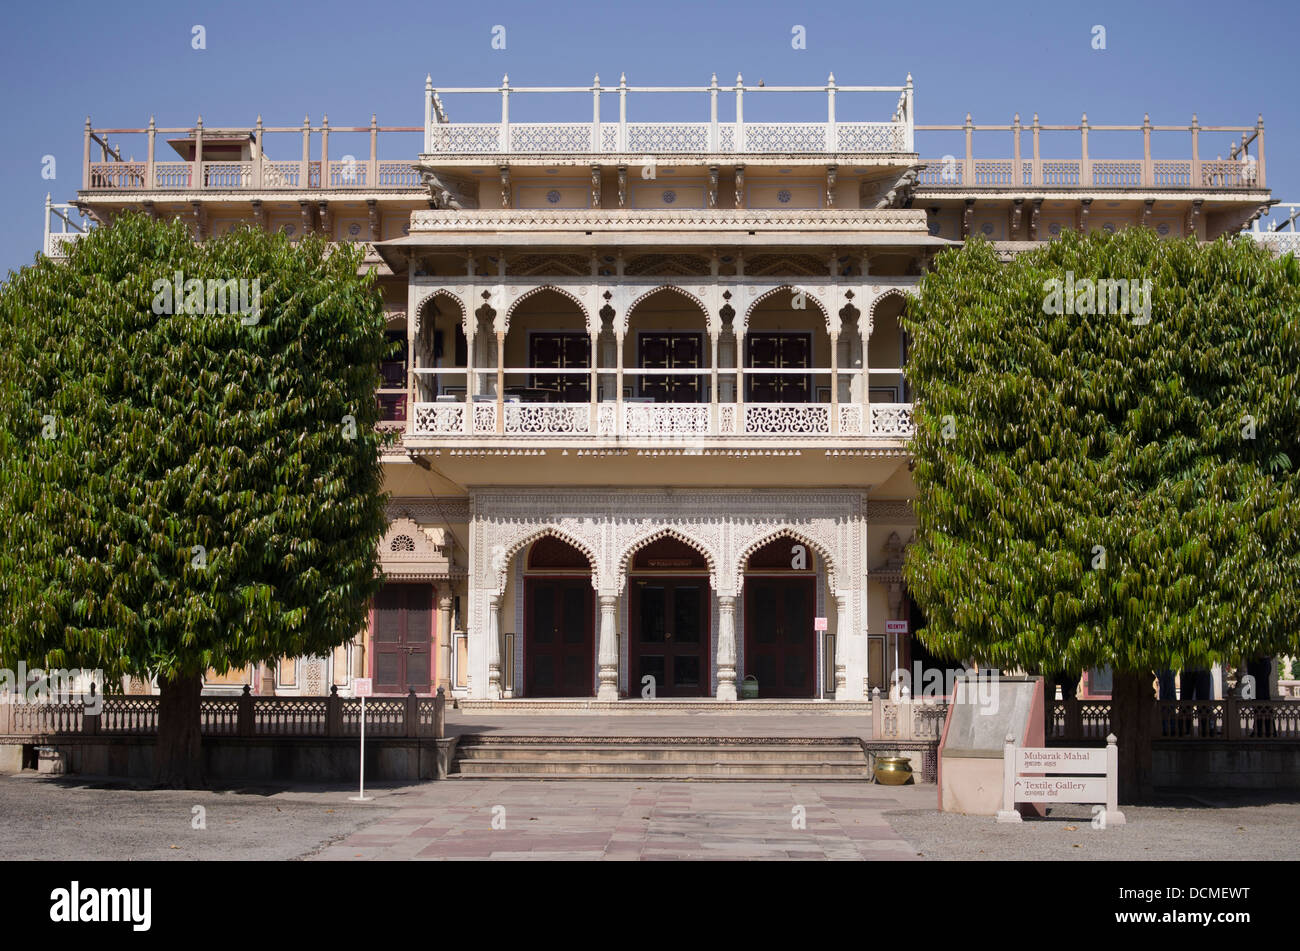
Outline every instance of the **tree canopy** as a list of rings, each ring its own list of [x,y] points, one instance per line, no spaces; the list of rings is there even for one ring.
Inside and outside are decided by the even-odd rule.
[[[1248,239],[1164,240],[1148,229],[1128,229],[1114,236],[1073,234],[1005,262],[981,239],[939,256],[904,318],[911,342],[908,376],[916,394],[915,473],[919,530],[904,567],[907,585],[928,619],[921,637],[930,649],[996,666],[1056,674],[1107,665],[1133,674],[1194,667],[1300,650],[1300,264],[1291,256],[1278,258]],[[1124,295],[1099,281],[1125,281]]]
[[[128,215],[76,241],[64,262],[40,258],[0,289],[0,600],[0,662],[102,669],[108,678],[131,674],[168,683],[290,655],[326,652],[355,635],[364,625],[367,601],[376,590],[376,546],[385,524],[375,392],[386,347],[382,299],[370,276],[358,276],[359,248],[334,248],[314,236],[292,245],[285,236],[245,228],[196,245],[184,224]]]

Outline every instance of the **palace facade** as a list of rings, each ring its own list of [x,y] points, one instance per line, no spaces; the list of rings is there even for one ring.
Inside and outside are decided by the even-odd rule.
[[[328,658],[297,658],[211,680],[210,689],[305,695],[373,676],[377,694],[447,692],[470,699],[768,698],[857,701],[927,654],[911,633],[922,622],[899,573],[913,531],[908,343],[899,315],[935,255],[979,233],[1008,256],[1063,233],[1139,226],[1208,240],[1238,231],[1268,212],[1263,127],[1152,126],[1039,125],[915,125],[912,78],[897,86],[756,87],[714,80],[703,87],[517,87],[425,89],[423,127],[313,126],[225,128],[85,129],[84,182],[74,204],[48,207],[45,253],[55,256],[78,235],[77,210],[102,224],[128,209],[187,220],[198,240],[244,224],[365,244],[402,355],[384,365],[379,404],[401,442],[384,457],[391,523],[379,549],[386,580],[366,631]],[[546,104],[590,103],[590,122],[519,122],[510,113],[540,96]],[[642,101],[693,108],[693,121],[635,121]],[[769,101],[788,92],[809,111],[809,121],[772,121]],[[976,157],[974,135],[1002,144],[997,158]],[[451,105],[482,121],[451,121]],[[940,144],[930,153],[917,150],[918,135]],[[1230,147],[1208,159],[1210,138]]]

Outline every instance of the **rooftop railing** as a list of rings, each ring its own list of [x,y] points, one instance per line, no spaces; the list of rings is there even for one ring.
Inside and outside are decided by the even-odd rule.
[[[1036,113],[1031,124],[1022,126],[1018,113],[1010,125],[973,124],[969,113],[963,125],[917,125],[917,132],[964,132],[965,155],[948,154],[926,160],[917,182],[923,187],[980,188],[1139,188],[1222,189],[1265,188],[1264,125],[1260,115],[1255,126],[1200,126],[1195,114],[1188,126],[1154,126],[1147,115],[1141,125],[1090,125],[1086,113],[1078,125],[1042,125]],[[1100,132],[1142,133],[1143,147],[1141,158],[1097,158],[1090,155],[1089,135]],[[1076,159],[1043,158],[1040,139],[1045,132],[1073,132],[1080,137],[1080,157]],[[1012,157],[993,159],[974,156],[974,132],[1010,132]],[[1185,159],[1154,158],[1152,152],[1152,135],[1174,132],[1190,134],[1190,157]],[[1201,159],[1201,133],[1240,133],[1240,141],[1231,142],[1227,158]],[[1022,156],[1022,136],[1031,134],[1031,155]]]
[[[913,86],[910,74],[902,86],[840,86],[831,74],[824,86],[746,86],[739,74],[734,85],[720,87],[715,73],[709,86],[689,87],[629,86],[624,75],[617,86],[602,86],[597,75],[589,87],[512,87],[506,75],[499,87],[457,87],[434,89],[431,77],[425,80],[425,154],[458,158],[482,155],[526,154],[710,154],[911,153],[913,149]],[[746,122],[744,112],[745,93],[813,93],[826,95],[826,122]],[[592,122],[536,123],[512,122],[510,115],[511,97],[522,94],[589,94],[592,98]],[[685,122],[629,122],[628,107],[630,95],[663,93],[709,95],[709,121]],[[844,122],[837,117],[836,98],[839,93],[897,93],[897,103],[890,121]],[[441,94],[499,94],[502,114],[499,122],[451,123],[441,102]],[[719,122],[719,95],[727,92],[735,94],[735,122]],[[602,118],[602,96],[618,95],[618,120]]]
[[[65,256],[67,246],[91,230],[84,211],[69,203],[53,203],[50,194],[46,193],[45,208],[44,237],[42,247],[44,255],[51,258],[60,258]],[[74,213],[79,215],[80,221],[75,221],[70,217]],[[55,221],[61,222],[60,230],[55,230]]]
[[[379,159],[379,135],[409,134],[405,151],[414,152],[421,127],[379,126],[374,115],[367,127],[330,126],[327,115],[319,126],[312,126],[306,116],[301,126],[265,127],[260,116],[251,128],[231,129],[205,128],[201,116],[194,127],[158,127],[152,118],[144,128],[93,128],[88,117],[84,129],[83,190],[253,190],[364,189],[370,191],[418,190],[424,187],[412,159]],[[157,135],[180,135],[187,146],[192,145],[193,160],[163,161],[157,160]],[[368,155],[339,154],[337,145],[331,159],[331,135],[369,134]],[[276,136],[281,144],[291,135],[300,140],[300,158],[274,159],[267,157],[266,135]],[[247,143],[248,158],[212,160],[211,144],[205,157],[205,143],[219,139],[227,152],[234,142]],[[142,138],[144,160],[123,157],[123,136]],[[99,150],[98,161],[94,161],[95,146]]]
[[[1300,203],[1279,203],[1271,208],[1268,214],[1254,222],[1253,229],[1248,233],[1255,240],[1269,247],[1277,254],[1293,253],[1300,254],[1300,232],[1296,228],[1297,219],[1300,219]]]

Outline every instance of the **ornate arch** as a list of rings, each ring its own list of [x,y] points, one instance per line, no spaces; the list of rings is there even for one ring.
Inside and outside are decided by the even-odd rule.
[[[512,316],[515,310],[526,300],[545,291],[553,291],[568,299],[577,306],[589,333],[591,329],[591,316],[585,304],[572,291],[554,284],[544,284],[528,288],[511,301],[505,309],[500,330],[508,332]]]
[[[909,297],[916,296],[916,289],[902,286],[892,286],[886,288],[872,298],[866,310],[866,329],[868,337],[873,328],[878,305],[888,297],[900,297],[905,304]]]
[[[507,581],[509,567],[519,552],[544,536],[550,535],[570,545],[583,553],[591,567],[592,587],[599,590],[600,572],[600,560],[592,546],[567,532],[554,526],[543,526],[522,536],[501,552],[499,557],[496,552],[488,552],[489,578],[495,576],[497,593],[504,593]]]
[[[636,553],[650,544],[665,537],[671,537],[696,550],[705,558],[710,574],[710,584],[716,593],[718,586],[718,560],[715,554],[706,543],[674,527],[669,526],[660,528],[642,535],[625,547],[618,560],[617,567],[618,593],[621,594],[626,585],[628,570]]]
[[[815,288],[803,287],[793,284],[783,284],[765,291],[750,302],[744,313],[741,326],[743,331],[747,332],[754,310],[765,300],[783,292],[791,294],[803,293],[807,299],[813,302],[822,313],[825,323],[827,334],[832,331],[832,317],[831,310],[818,295]]]
[[[426,305],[436,297],[443,296],[450,298],[460,311],[461,317],[462,332],[468,336],[468,309],[459,295],[444,287],[438,287],[421,297],[414,308],[415,318],[415,334],[420,332]]]
[[[832,591],[836,590],[835,576],[836,566],[828,546],[809,535],[792,526],[785,525],[766,532],[748,544],[740,553],[735,564],[737,594],[743,590],[744,575],[749,557],[761,548],[783,536],[788,536],[813,550],[825,565],[827,585]]]
[[[630,325],[630,317],[635,308],[650,296],[665,290],[672,291],[685,297],[699,307],[704,319],[706,327],[710,324],[711,318],[709,309],[700,297],[677,285],[671,284],[662,284],[646,291],[638,296],[627,306],[623,310],[621,322],[621,332],[625,336]]]

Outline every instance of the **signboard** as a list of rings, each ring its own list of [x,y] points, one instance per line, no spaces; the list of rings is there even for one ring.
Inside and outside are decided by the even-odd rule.
[[[823,632],[828,630],[828,619],[825,617],[814,617],[814,630],[818,632]]]
[[[1031,773],[1041,773],[1052,774],[1072,772],[1105,774],[1106,770],[1106,749],[1039,749],[1017,748],[1016,774]]]
[[[372,678],[354,678],[352,682],[352,691],[354,697],[368,697],[372,696]]]
[[[1094,822],[1099,828],[1125,824],[1125,816],[1117,809],[1117,790],[1118,754],[1115,735],[1108,735],[1106,749],[1032,748],[1017,748],[1014,735],[1006,736],[1003,759],[1004,787],[1002,808],[997,814],[998,823],[1023,821],[1015,803],[1068,803],[1097,804]]]
[[[1015,780],[1013,792],[1015,801],[1024,802],[1096,803],[1105,803],[1107,796],[1107,781],[1105,777],[1090,777],[1071,776],[1067,777],[1020,777]]]
[[[886,620],[885,625],[887,634],[905,634],[909,633],[909,622],[906,620]]]

